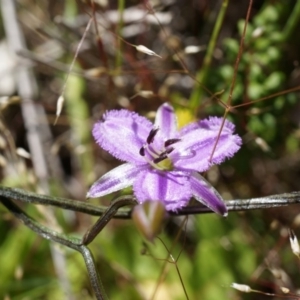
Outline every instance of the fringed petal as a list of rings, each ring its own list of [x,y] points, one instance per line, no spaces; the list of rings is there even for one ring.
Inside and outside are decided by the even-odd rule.
[[[227,209],[225,204],[221,196],[202,176],[195,172],[193,172],[190,178],[190,182],[192,190],[193,196],[195,199],[203,204],[208,207],[215,212],[223,216],[227,216]]]
[[[117,158],[124,161],[135,164],[141,164],[145,163],[144,158],[138,153],[145,142],[153,126],[151,122],[145,118],[127,110],[113,110],[108,112],[104,116],[103,121],[97,122],[94,126],[92,133],[97,143],[105,150]]]
[[[87,198],[95,198],[103,196],[119,190],[123,189],[132,185],[135,179],[140,172],[148,166],[137,166],[127,163],[113,169],[104,175],[92,185],[88,193],[87,194]]]

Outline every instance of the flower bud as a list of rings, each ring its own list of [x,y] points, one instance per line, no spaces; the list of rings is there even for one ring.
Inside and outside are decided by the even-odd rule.
[[[161,201],[147,201],[134,207],[132,214],[132,218],[136,226],[143,236],[148,240],[152,242],[156,235],[160,232],[166,215],[166,211],[164,206]]]

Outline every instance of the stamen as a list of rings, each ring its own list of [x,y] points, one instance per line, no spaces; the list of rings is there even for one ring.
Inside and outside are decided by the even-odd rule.
[[[167,149],[166,150],[164,153],[169,154],[176,148],[173,147],[171,147]]]
[[[139,153],[141,156],[145,156],[145,147],[144,146],[140,148]]]
[[[148,144],[152,143],[154,140],[154,138],[157,133],[159,129],[158,127],[154,127],[153,130],[152,128],[149,134],[146,141],[147,141]]]
[[[159,157],[154,159],[153,162],[156,164],[168,158],[167,154],[164,154]]]
[[[170,139],[166,141],[165,140],[164,146],[167,147],[171,145],[180,141],[182,139]]]
[[[159,154],[156,150],[157,149],[155,149],[150,145],[146,145],[146,149],[147,148],[149,153],[152,157],[156,157],[160,155]]]
[[[176,148],[169,146],[180,141],[180,139],[170,139],[165,142],[160,150],[156,149],[157,145],[152,144],[159,129],[159,127],[153,127],[150,132],[146,140],[146,143],[140,148],[139,153],[153,168],[154,169],[164,171],[169,171],[173,170],[173,165],[171,160],[168,155]]]

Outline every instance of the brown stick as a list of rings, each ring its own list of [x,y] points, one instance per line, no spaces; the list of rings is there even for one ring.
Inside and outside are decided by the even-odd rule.
[[[52,172],[55,168],[55,174],[60,171],[58,160],[49,154],[50,145],[52,138],[43,106],[35,102],[34,100],[37,96],[37,83],[30,68],[31,62],[23,58],[18,57],[20,61],[18,62],[15,77],[18,93],[22,100],[21,104],[21,108],[27,135],[27,139],[35,173],[44,192],[47,193],[48,189],[48,185],[47,181],[48,177],[48,166],[52,166]],[[27,50],[24,37],[17,20],[15,1],[9,0],[3,0],[1,3],[1,8],[4,26],[9,47],[13,53],[17,54],[19,52]],[[47,163],[46,157],[52,160]]]
[[[45,194],[49,194],[49,187],[48,182],[49,174],[48,165],[50,167],[57,179],[60,177],[60,169],[58,159],[51,154],[50,150],[52,142],[52,136],[48,124],[45,111],[42,105],[34,101],[37,97],[37,84],[31,69],[31,62],[19,57],[15,77],[18,93],[22,100],[21,105],[21,109],[25,127],[30,152],[34,170],[37,178],[39,186]],[[14,0],[0,0],[3,22],[9,47],[12,52],[16,54],[26,49],[25,39],[22,31],[19,25],[16,8]],[[53,261],[63,289],[71,300],[74,297],[71,294],[69,281],[64,267],[65,263],[65,258],[62,252],[52,245],[51,246]],[[50,211],[47,215],[47,221],[57,227],[56,221]]]

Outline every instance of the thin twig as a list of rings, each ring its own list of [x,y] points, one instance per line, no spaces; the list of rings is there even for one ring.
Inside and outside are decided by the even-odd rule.
[[[137,203],[131,196],[131,198],[125,197],[127,198],[121,197],[120,198],[112,202],[105,212],[91,228],[87,231],[82,240],[82,244],[87,245],[93,241],[94,239],[98,234],[114,216],[118,211],[120,207],[129,205],[133,205]]]
[[[288,193],[273,195],[265,197],[245,199],[241,199],[225,201],[227,208],[229,212],[240,211],[238,212],[244,211],[264,209],[279,207],[286,206],[294,204],[300,204],[300,191],[295,191],[297,192]],[[210,209],[206,207],[196,206],[192,206],[188,207],[185,207],[175,215],[187,215],[194,214],[213,213]]]
[[[74,200],[43,195],[25,191],[20,189],[4,187],[0,186],[0,199],[13,199],[28,203],[34,204],[49,205],[96,216],[100,216],[104,214],[107,209],[107,207],[95,205],[85,202]],[[225,201],[227,208],[229,212],[240,211],[245,211],[281,207],[296,204],[300,204],[300,191],[274,195],[264,197],[245,199],[238,199]],[[209,208],[200,204],[196,206],[188,206],[183,208],[177,212],[169,212],[170,215],[175,216],[194,214],[214,213]],[[131,218],[131,208],[122,208],[117,211],[113,218],[127,219]],[[131,195],[118,197],[115,201],[129,201],[135,201],[135,198]]]
[[[3,198],[18,200],[22,202],[34,204],[46,205],[58,207],[64,209],[80,212],[91,215],[95,216],[99,216],[103,215],[107,208],[107,207],[96,205],[81,201],[69,199],[43,195],[25,191],[21,189],[15,188],[0,187],[0,197],[5,197]],[[130,218],[131,213],[131,209],[119,209],[118,213],[114,217],[126,219]],[[132,200],[135,199],[131,196],[123,196],[120,198]]]

